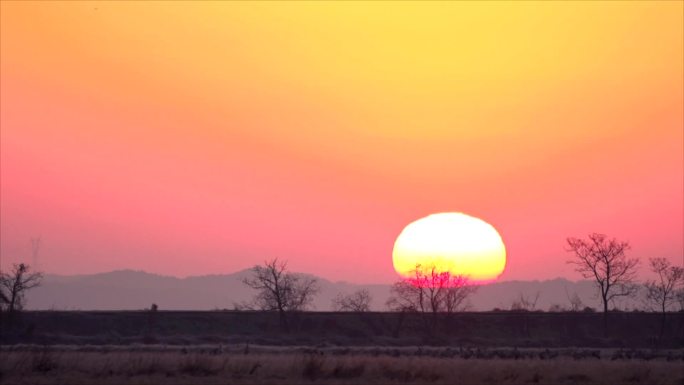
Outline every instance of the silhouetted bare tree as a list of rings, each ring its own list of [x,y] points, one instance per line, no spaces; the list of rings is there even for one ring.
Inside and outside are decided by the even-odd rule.
[[[577,312],[581,310],[582,310],[583,305],[583,301],[582,300],[576,292],[574,292],[572,296],[570,296],[566,287],[565,290],[566,296],[569,302],[570,306],[569,310],[573,312]]]
[[[243,280],[244,284],[259,291],[253,301],[253,307],[263,310],[278,311],[281,327],[285,330],[289,329],[286,312],[304,310],[311,305],[314,295],[319,291],[317,280],[315,279],[287,272],[287,264],[276,259],[266,261],[263,266],[256,265],[252,269],[252,276]]]
[[[372,298],[369,291],[365,289],[361,289],[349,294],[339,293],[332,301],[332,308],[337,311],[366,312],[370,310],[370,305]]]
[[[519,292],[519,299],[512,302],[511,306],[511,310],[518,311],[532,311],[536,310],[537,303],[540,295],[540,291],[537,291],[534,297],[526,296]]]
[[[604,312],[604,335],[607,335],[608,327],[608,317],[609,303],[619,297],[632,296],[636,293],[637,287],[634,283],[636,274],[636,269],[639,262],[637,258],[628,258],[625,253],[630,247],[628,242],[615,239],[608,239],[605,234],[591,233],[587,239],[567,238],[568,251],[574,253],[574,258],[567,263],[575,265],[575,270],[585,278],[594,280],[599,290]]]
[[[389,309],[393,311],[399,311],[403,312],[407,311],[411,312],[418,311],[424,312],[426,308],[425,303],[425,294],[423,288],[412,284],[410,280],[402,279],[393,284],[390,289],[390,296],[387,301],[386,304]]]
[[[9,297],[5,294],[4,285],[0,280],[0,312],[4,311],[10,302],[10,301]],[[1,278],[0,278],[1,281],[3,279]]]
[[[443,299],[444,307],[444,312],[451,313],[467,310],[470,306],[468,299],[477,290],[477,286],[471,285],[466,278],[459,276],[452,280],[451,284],[447,289]]]
[[[666,318],[666,313],[670,306],[677,302],[676,296],[678,287],[684,282],[684,267],[672,266],[671,262],[664,258],[649,258],[649,266],[652,271],[657,274],[657,280],[650,280],[645,283],[646,295],[646,299],[648,303],[659,310],[662,314],[660,337],[664,333]]]
[[[387,306],[394,311],[416,311],[424,313],[453,312],[463,310],[467,297],[475,291],[475,287],[468,285],[468,280],[462,276],[454,276],[447,271],[440,271],[435,265],[425,268],[420,265],[416,265],[411,277],[399,280],[390,289],[391,294],[387,302]]]
[[[43,275],[39,272],[31,272],[30,266],[21,262],[20,264],[14,264],[10,273],[0,272],[0,301],[2,301],[2,308],[7,310],[10,314],[23,309],[25,292],[40,285]]]

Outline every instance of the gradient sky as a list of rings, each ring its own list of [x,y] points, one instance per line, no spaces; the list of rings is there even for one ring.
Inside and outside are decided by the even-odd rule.
[[[599,231],[631,242],[633,257],[664,256],[681,265],[684,255],[684,37],[683,2],[391,3],[350,3],[1,2],[1,264],[5,267],[30,255],[29,238],[41,235],[40,268],[51,273],[88,273],[130,268],[180,276],[233,272],[275,256],[290,260],[291,269],[352,282],[389,282],[396,279],[391,254],[394,240],[407,223],[434,212],[461,211],[485,220],[498,228],[508,249],[508,265],[501,279],[579,278],[566,263],[565,238]]]

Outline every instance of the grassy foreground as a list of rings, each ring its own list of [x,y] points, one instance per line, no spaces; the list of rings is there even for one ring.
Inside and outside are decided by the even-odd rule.
[[[660,337],[660,316],[652,313],[611,313],[611,326],[608,337],[602,334],[602,315],[593,313],[555,313],[501,312],[463,313],[427,318],[420,314],[307,312],[290,314],[288,331],[281,330],[276,313],[235,311],[185,312],[160,311],[114,312],[44,311],[22,313],[15,319],[0,319],[0,384],[146,385],[276,384],[636,384],[684,384],[684,312],[668,314],[667,327]]]
[[[16,347],[3,349],[0,364],[0,383],[6,384],[175,384],[459,384],[684,384],[684,373],[681,369],[684,361],[684,353],[681,349],[659,352],[610,350],[542,349],[519,350],[515,349],[469,350],[411,348],[401,349],[370,348],[338,350],[319,350],[307,348],[282,347],[266,348],[245,346],[232,350],[219,346],[171,348],[127,347]]]

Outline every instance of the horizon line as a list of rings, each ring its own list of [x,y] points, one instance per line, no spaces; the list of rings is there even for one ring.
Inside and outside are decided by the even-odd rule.
[[[76,273],[72,274],[52,273],[46,271],[41,272],[45,275],[66,277],[89,276],[109,274],[119,272],[128,272],[141,273],[168,278],[173,278],[181,280],[193,278],[216,276],[226,276],[235,275],[250,270],[251,267],[231,272],[199,274],[182,276],[152,272],[140,269],[128,268],[122,268],[90,273]],[[574,280],[566,277],[558,276],[553,278],[533,279],[528,279],[496,280],[488,282],[484,284],[477,284],[473,286],[478,286],[509,282],[544,282],[558,280],[563,280],[575,283],[588,280],[584,279],[578,279]],[[292,271],[292,273],[297,274],[311,275],[319,279],[322,279],[331,283],[338,283],[360,285],[390,285],[396,281],[384,283],[362,283],[343,280],[333,280],[323,276],[308,272]]]

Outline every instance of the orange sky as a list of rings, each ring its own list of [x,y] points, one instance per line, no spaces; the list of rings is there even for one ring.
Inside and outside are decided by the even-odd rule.
[[[510,257],[502,279],[578,278],[565,263],[564,238],[596,231],[632,241],[634,257],[664,256],[681,265],[684,255],[684,125],[683,6],[681,2],[415,3],[338,3],[1,2],[1,260],[3,267],[30,254],[29,237],[41,235],[40,268],[53,273],[84,273],[130,268],[180,276],[232,272],[275,256],[290,260],[290,268],[351,282],[388,282],[396,278],[391,257],[393,241],[407,223],[434,212],[461,211],[491,222],[502,235]]]

